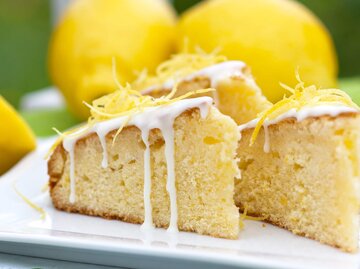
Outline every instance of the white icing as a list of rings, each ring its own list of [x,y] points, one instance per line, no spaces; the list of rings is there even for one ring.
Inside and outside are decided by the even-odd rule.
[[[90,127],[85,127],[73,134],[64,138],[63,143],[64,149],[69,153],[70,159],[70,195],[69,199],[70,203],[74,203],[76,199],[75,186],[76,179],[75,174],[74,148],[77,140],[91,133],[95,133],[98,135],[103,151],[102,167],[107,167],[108,163],[108,159],[106,147],[106,135],[111,131],[118,129],[124,125],[130,126],[131,125],[138,127],[141,131],[141,136],[146,148],[144,154],[144,222],[141,229],[148,230],[153,228],[151,198],[151,175],[150,148],[148,138],[150,129],[160,129],[163,135],[165,142],[165,153],[167,169],[167,183],[166,188],[169,194],[171,214],[168,232],[178,232],[177,219],[176,178],[175,179],[174,134],[173,125],[174,121],[180,114],[189,109],[199,107],[201,118],[206,118],[213,99],[209,97],[198,97],[200,98],[187,99],[181,100],[167,105],[147,108],[143,112],[133,115],[129,120],[129,116],[120,117],[97,123]]]
[[[106,142],[106,133],[103,132],[103,130],[96,130],[96,132],[97,134],[102,147],[103,155],[103,159],[101,164],[103,168],[107,168],[108,164],[108,158]]]
[[[153,228],[152,212],[151,197],[151,172],[150,151],[150,147],[148,139],[149,134],[149,130],[147,129],[143,129],[141,130],[142,134],[142,138],[144,145],[145,143],[144,160],[144,194],[143,192],[144,198],[144,221],[141,227],[144,230],[149,230]]]
[[[206,77],[210,79],[210,87],[216,88],[219,81],[229,77],[246,77],[243,73],[243,69],[246,68],[246,64],[241,61],[228,61],[216,64],[215,64],[200,70],[184,77],[179,79],[182,81],[190,81],[197,77]],[[169,79],[169,80],[165,82],[161,85],[154,85],[147,88],[142,91],[142,94],[148,94],[152,91],[159,88],[172,89],[177,81],[173,79]],[[213,96],[215,104],[218,105],[219,102],[217,93],[215,92]]]
[[[244,77],[244,75],[242,70],[246,67],[246,63],[239,61],[227,61],[221,63],[210,66],[192,74],[184,79],[187,80],[191,80],[195,78],[195,77],[199,77],[203,76],[209,78],[211,82],[211,87],[216,88],[218,82],[228,77]]]
[[[270,151],[270,138],[269,134],[268,125],[266,124],[263,125],[264,131],[264,143],[263,150],[265,153],[269,153]]]
[[[175,167],[174,144],[174,131],[173,126],[174,118],[171,117],[164,121],[160,128],[162,132],[165,142],[165,155],[167,166],[167,178],[166,189],[169,195],[170,199],[170,221],[168,229],[169,232],[178,232],[177,219],[178,216],[177,211],[177,197],[175,179]]]
[[[358,112],[360,111],[355,108],[343,105],[335,105],[328,104],[330,105],[321,105],[310,107],[304,107],[299,110],[298,111],[294,108],[280,115],[276,118],[271,120],[267,119],[265,120],[263,125],[264,129],[265,140],[264,145],[264,152],[270,152],[270,144],[268,130],[268,126],[275,124],[288,118],[295,118],[299,122],[312,117],[317,117],[327,115],[331,117],[335,117],[339,115],[345,113],[349,113]],[[259,117],[253,120],[239,126],[238,125],[238,130],[241,132],[246,129],[255,128],[259,120]]]

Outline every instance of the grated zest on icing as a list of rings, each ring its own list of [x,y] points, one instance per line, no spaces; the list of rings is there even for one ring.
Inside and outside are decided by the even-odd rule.
[[[354,108],[359,109],[359,108],[351,99],[349,95],[342,91],[338,89],[318,89],[315,85],[305,86],[305,83],[301,79],[298,71],[296,74],[296,78],[298,82],[294,89],[284,84],[280,83],[280,85],[291,93],[290,97],[285,96],[278,102],[268,109],[258,114],[259,119],[252,134],[250,141],[250,145],[253,145],[261,128],[266,120],[271,120],[276,118],[280,115],[283,114],[291,109],[298,111],[302,108],[307,107],[313,107],[321,105],[343,105]]]
[[[135,114],[141,112],[146,108],[167,105],[186,98],[193,95],[214,91],[214,89],[202,89],[193,91],[176,98],[173,98],[178,88],[175,86],[172,91],[168,94],[159,98],[154,98],[150,96],[144,95],[132,89],[129,83],[126,86],[121,88],[110,94],[104,96],[98,99],[94,100],[92,105],[86,103],[84,104],[90,108],[91,114],[88,122],[90,125],[97,122],[119,117],[126,116],[130,117]]]
[[[127,119],[117,131],[113,139],[113,143],[123,128],[130,120],[133,115],[140,113],[146,108],[169,105],[180,100],[182,100],[194,95],[216,91],[212,88],[195,90],[175,98],[173,98],[177,91],[176,84],[170,93],[159,98],[155,98],[147,95],[144,95],[137,91],[133,90],[131,84],[127,84],[124,86],[118,85],[119,88],[112,93],[101,97],[93,101],[91,105],[85,102],[83,103],[90,108],[91,115],[88,120],[87,124],[63,133],[62,133],[55,128],[52,129],[58,133],[59,137],[55,143],[54,143],[45,157],[47,159],[55,149],[62,141],[64,137],[79,136],[82,134],[87,132],[95,123],[119,117],[127,117]]]
[[[137,78],[132,84],[133,87],[138,90],[144,89],[150,86],[157,85],[161,85],[170,79],[175,80],[175,81],[193,73],[202,69],[209,66],[223,62],[228,59],[224,56],[219,55],[217,49],[210,53],[207,53],[198,48],[195,53],[190,53],[186,50],[181,53],[172,55],[170,59],[164,62],[158,66],[156,70],[155,75],[149,75],[146,70],[142,71]]]
[[[203,93],[214,91],[214,88],[195,90],[173,99],[173,97],[178,89],[175,85],[170,93],[159,98],[155,98],[150,96],[144,95],[137,91],[133,90],[130,84],[126,84],[125,88],[120,85],[120,88],[114,92],[93,101],[92,105],[83,102],[90,108],[91,116],[89,117],[88,124],[90,126],[97,122],[119,117],[127,116],[127,120],[123,124],[117,131],[114,137],[113,142],[114,142],[124,126],[125,126],[131,118],[131,116],[141,112],[146,108],[159,106],[168,105],[177,101],[188,98],[190,96]]]

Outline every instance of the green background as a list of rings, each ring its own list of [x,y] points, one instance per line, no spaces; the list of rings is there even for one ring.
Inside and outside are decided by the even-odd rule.
[[[48,77],[46,65],[47,48],[51,30],[50,1],[46,0],[0,0],[0,94],[16,107],[18,107],[21,96],[25,93],[51,85]],[[299,0],[319,16],[332,34],[338,54],[340,69],[340,85],[350,93],[360,103],[360,46],[360,0]],[[50,126],[56,126],[60,129],[66,128],[77,122],[69,113],[63,110],[54,110],[46,113],[47,117],[43,117],[42,111],[22,113],[25,118],[35,130],[38,135],[45,135],[50,134]],[[176,10],[180,13],[200,0],[173,0]]]

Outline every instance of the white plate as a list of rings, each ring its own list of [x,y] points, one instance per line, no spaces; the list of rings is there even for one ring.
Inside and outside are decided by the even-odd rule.
[[[158,229],[150,236],[142,233],[137,225],[58,211],[53,208],[48,193],[40,191],[47,181],[46,164],[44,156],[54,139],[39,142],[38,150],[28,155],[15,167],[0,179],[0,252],[4,252],[98,264],[138,268],[182,268],[191,266],[191,268],[237,268],[241,267],[262,268],[267,267],[280,268],[358,268],[360,264],[360,254],[348,254],[331,247],[323,245],[315,241],[296,236],[287,231],[268,224],[264,228],[262,222],[250,221],[245,221],[245,229],[241,232],[238,240],[231,240],[219,239],[190,233],[180,232],[177,238],[173,238],[163,229]],[[27,205],[16,193],[14,189],[14,183],[18,190],[44,209],[47,215],[45,220],[41,220],[38,212]]]

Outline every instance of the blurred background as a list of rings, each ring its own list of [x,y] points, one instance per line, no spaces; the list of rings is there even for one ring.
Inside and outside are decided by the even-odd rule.
[[[25,95],[51,85],[47,71],[47,54],[48,44],[51,32],[62,10],[68,1],[64,0],[0,0],[0,94],[19,110],[35,131],[40,136],[49,134],[49,128],[44,128],[36,111],[29,109],[29,104],[34,95]],[[338,54],[340,70],[339,74],[341,78],[340,85],[349,89],[350,92],[359,89],[360,81],[360,26],[360,0],[299,0],[319,16],[332,34]],[[46,120],[59,124],[64,123],[60,128],[70,126],[78,121],[56,102],[52,105],[59,108],[49,112]],[[171,2],[179,13],[200,1],[196,0],[173,0]]]

